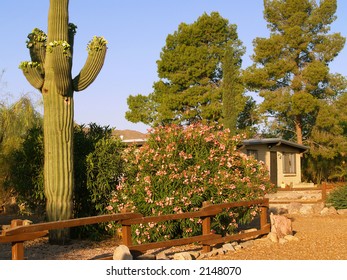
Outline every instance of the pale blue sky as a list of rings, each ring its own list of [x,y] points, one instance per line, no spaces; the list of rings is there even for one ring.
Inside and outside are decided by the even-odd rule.
[[[252,41],[255,37],[265,37],[269,34],[263,16],[263,0],[148,0],[144,1],[136,0],[70,0],[70,21],[78,26],[75,42],[73,76],[77,75],[83,65],[87,55],[86,46],[89,40],[95,35],[105,36],[109,43],[107,57],[103,68],[98,77],[90,87],[84,91],[75,93],[75,121],[80,124],[94,122],[103,125],[109,125],[118,129],[134,129],[145,132],[147,128],[141,124],[133,124],[127,121],[124,116],[127,109],[126,98],[132,94],[147,94],[151,92],[153,83],[158,80],[156,62],[164,45],[167,35],[173,33],[181,22],[192,23],[205,12],[217,11],[232,24],[237,24],[239,37],[247,49],[244,59],[243,68],[250,65],[251,61],[249,57],[253,52]],[[49,0],[1,0],[0,9],[1,46],[0,51],[0,69],[6,71],[2,79],[6,84],[1,87],[1,98],[10,94],[15,98],[23,94],[29,93],[36,99],[40,99],[40,93],[28,84],[18,67],[21,61],[29,60],[29,53],[25,46],[26,37],[35,26],[46,31]],[[337,19],[332,26],[332,31],[341,32],[343,36],[347,37],[347,0],[338,0]],[[340,73],[347,76],[347,47],[344,49],[331,65],[331,71]]]

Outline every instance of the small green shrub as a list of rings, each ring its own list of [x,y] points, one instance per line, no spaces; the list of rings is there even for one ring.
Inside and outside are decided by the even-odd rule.
[[[347,209],[347,185],[344,186],[338,187],[329,193],[327,200],[327,204],[332,206],[336,208],[337,209]]]
[[[241,144],[241,136],[231,137],[229,131],[216,127],[199,124],[195,124],[184,127],[174,125],[163,127],[158,127],[151,131],[148,141],[141,147],[132,146],[125,150],[124,154],[125,168],[125,175],[114,191],[114,195],[108,208],[111,212],[120,212],[124,209],[141,213],[145,216],[152,216],[187,212],[199,210],[205,200],[215,204],[236,201],[247,201],[263,197],[266,193],[272,190],[273,186],[270,182],[267,169],[264,164],[239,152],[238,148]],[[133,237],[137,243],[142,243],[191,236],[201,233],[201,219],[187,219],[180,221],[172,221],[156,224],[142,224],[138,226],[133,226]],[[248,221],[257,214],[257,207],[244,209],[240,208],[232,212],[226,211],[216,217],[212,225],[215,230],[220,233],[232,232],[238,225],[239,221]],[[110,230],[115,230],[116,226],[109,224]]]

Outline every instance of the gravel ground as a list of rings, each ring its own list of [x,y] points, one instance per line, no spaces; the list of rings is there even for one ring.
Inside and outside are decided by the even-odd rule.
[[[251,246],[237,251],[211,257],[208,259],[219,260],[347,260],[347,215],[309,216],[292,215],[287,217],[292,219],[294,232],[299,241],[292,241],[284,244],[272,243],[266,238],[259,238],[255,240]],[[115,240],[107,240],[99,242],[83,241],[74,240],[70,245],[62,246],[49,245],[47,238],[42,238],[34,241],[29,241],[25,243],[25,255],[26,259],[37,260],[53,259],[60,260],[85,260],[112,254],[114,248],[117,243]],[[4,260],[11,259],[11,249],[10,244],[0,244],[0,259]],[[202,247],[194,246],[181,246],[183,247],[171,248],[166,252],[171,253],[184,250],[198,250]]]

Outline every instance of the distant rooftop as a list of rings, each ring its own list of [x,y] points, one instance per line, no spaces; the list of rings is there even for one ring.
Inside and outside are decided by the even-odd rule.
[[[310,149],[309,148],[309,147],[293,142],[279,138],[266,138],[262,139],[252,139],[244,140],[243,143],[246,146],[251,145],[268,144],[266,145],[278,146],[282,144],[289,146],[294,147],[304,152]]]
[[[120,137],[124,142],[128,142],[132,140],[139,140],[139,139],[143,140],[147,139],[147,135],[138,131],[132,130],[114,130],[113,133],[113,135]]]

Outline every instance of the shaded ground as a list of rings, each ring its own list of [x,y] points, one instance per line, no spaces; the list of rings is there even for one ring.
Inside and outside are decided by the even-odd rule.
[[[293,229],[299,241],[294,241],[283,244],[272,243],[265,238],[260,238],[254,241],[253,245],[235,252],[230,252],[224,255],[219,255],[209,258],[216,260],[227,260],[231,259],[242,260],[347,260],[347,215],[309,216],[292,215],[293,223]],[[47,238],[43,238],[25,243],[25,258],[39,260],[48,259],[65,259],[76,260],[91,259],[97,256],[102,256],[106,254],[112,254],[117,241],[112,239],[98,242],[74,240],[70,245],[63,246],[49,245]],[[0,244],[0,259],[11,259],[11,249],[10,244]],[[192,245],[178,248],[171,248],[170,251],[179,250],[192,250]]]

